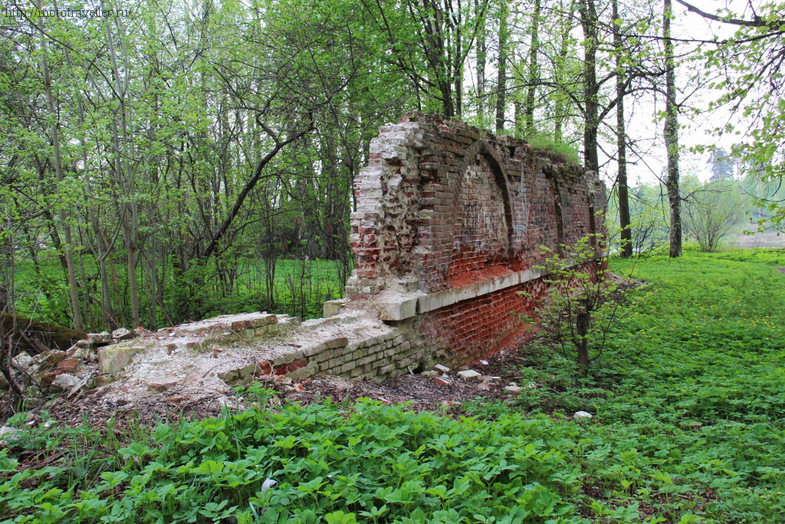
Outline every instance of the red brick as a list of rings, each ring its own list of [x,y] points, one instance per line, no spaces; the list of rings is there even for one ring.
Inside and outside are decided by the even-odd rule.
[[[66,358],[58,363],[55,369],[55,373],[73,373],[77,371],[81,368],[81,363],[78,359]]]

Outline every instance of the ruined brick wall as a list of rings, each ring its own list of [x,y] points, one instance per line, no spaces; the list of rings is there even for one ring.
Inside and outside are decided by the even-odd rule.
[[[300,323],[297,319],[261,313],[223,317],[159,331],[129,342],[122,342],[100,349],[101,370],[106,375],[126,374],[129,378],[116,388],[126,393],[136,386],[140,395],[173,387],[186,387],[195,376],[200,389],[213,374],[227,383],[267,374],[287,374],[296,379],[314,375],[334,375],[376,381],[437,363],[462,364],[489,353],[522,332],[520,313],[532,314],[536,297],[545,290],[540,245],[556,250],[560,243],[570,244],[589,233],[600,233],[595,212],[605,210],[605,190],[594,174],[552,156],[536,152],[523,141],[504,136],[497,137],[462,123],[416,114],[395,125],[384,126],[370,147],[370,162],[355,181],[357,210],[352,216],[352,244],[358,264],[346,287],[348,300],[325,302],[325,318]],[[159,375],[170,361],[180,371],[177,377]]]
[[[356,270],[347,286],[347,295],[354,307],[376,309],[383,320],[421,335],[425,357],[460,362],[487,351],[521,325],[516,312],[531,312],[532,302],[523,298],[518,291],[539,292],[542,288],[539,272],[534,268],[541,260],[541,245],[556,250],[560,244],[571,244],[588,233],[601,233],[595,213],[605,209],[604,188],[593,173],[548,154],[535,151],[524,141],[506,136],[497,136],[462,123],[415,113],[404,118],[399,124],[385,126],[371,144],[369,165],[355,181],[357,210],[352,216],[352,244],[357,260]]]

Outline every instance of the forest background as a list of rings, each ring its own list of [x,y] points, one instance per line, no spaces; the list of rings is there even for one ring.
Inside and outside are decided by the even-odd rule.
[[[599,172],[609,186],[609,226],[613,249],[626,256],[641,255],[668,243],[670,256],[679,256],[684,233],[712,251],[732,229],[779,228],[783,216],[778,200],[783,165],[785,28],[783,7],[773,2],[732,3],[611,0],[346,0],[104,1],[39,3],[10,1],[0,8],[0,307],[5,312],[93,331],[124,326],[160,327],[216,314],[253,310],[283,311],[300,316],[320,316],[322,300],[338,297],[352,268],[349,216],[354,206],[353,179],[366,163],[369,143],[381,126],[412,110],[438,112],[496,132],[512,134]],[[697,161],[679,169],[685,134]]]

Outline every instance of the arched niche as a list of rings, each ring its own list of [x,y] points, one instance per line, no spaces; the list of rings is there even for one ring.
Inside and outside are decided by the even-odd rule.
[[[470,209],[477,202],[472,202],[466,193],[466,185],[470,182],[468,178],[482,166],[478,163],[478,158],[486,163],[490,171],[491,179],[495,184],[501,200],[501,218],[503,222],[505,241],[505,256],[509,257],[512,253],[514,236],[513,217],[513,211],[510,194],[508,178],[498,152],[485,140],[480,139],[473,144],[465,151],[464,162],[459,169],[460,177],[457,193],[459,207],[456,211],[466,214],[466,209]],[[457,220],[456,225],[463,220]]]

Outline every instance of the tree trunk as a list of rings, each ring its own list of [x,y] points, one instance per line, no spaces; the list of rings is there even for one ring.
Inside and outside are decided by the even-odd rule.
[[[106,258],[111,247],[106,242],[93,206],[91,201],[88,205],[88,220],[93,230],[96,240],[93,254],[99,265],[99,270],[101,294],[101,304],[103,323],[104,327],[112,330],[119,327],[114,317],[106,265]],[[93,194],[91,177],[88,172],[88,152],[85,134],[85,111],[80,89],[74,87],[74,95],[77,102],[79,123],[82,130],[79,137],[86,190],[88,198],[92,199]],[[64,51],[67,64],[69,68],[73,67],[69,49],[65,47]]]
[[[534,125],[534,118],[536,85],[540,78],[538,62],[538,57],[540,44],[539,35],[539,27],[541,8],[541,0],[535,0],[533,8],[531,32],[531,41],[529,53],[529,71],[524,113],[524,136],[533,136],[536,132]]]
[[[497,68],[498,73],[497,82],[496,113],[496,119],[495,124],[497,134],[504,130],[506,102],[506,78],[507,72],[506,68],[508,56],[508,8],[506,0],[501,0],[500,9],[499,34],[499,52]]]
[[[596,57],[598,49],[598,20],[594,0],[584,0],[580,10],[582,27],[585,38],[584,51],[584,115],[585,119],[584,128],[584,152],[585,168],[599,174],[598,143],[597,145],[599,120],[598,115],[598,93],[599,89],[596,72]]]
[[[670,36],[670,22],[672,15],[672,9],[671,0],[664,0],[663,34],[665,46],[666,87],[666,112],[664,130],[664,135],[667,152],[667,171],[666,186],[670,209],[670,241],[669,257],[674,258],[682,256],[682,231],[679,184],[679,152],[678,129],[678,109],[676,101],[675,74],[675,65],[673,43]]]
[[[618,0],[612,0],[613,33],[615,57],[617,73],[616,80],[616,90],[617,102],[616,111],[618,160],[617,189],[620,225],[621,255],[624,259],[632,256],[633,252],[630,217],[627,172],[626,129],[625,121],[624,98],[626,91],[622,55],[624,49],[619,26],[614,22],[619,19]]]
[[[134,156],[134,152],[130,150],[127,96],[130,75],[127,49],[125,45],[125,35],[120,24],[121,33],[116,37],[112,33],[110,23],[106,24],[106,32],[112,69],[113,78],[117,84],[114,91],[119,106],[112,117],[113,139],[115,154],[115,164],[114,169],[118,185],[124,194],[119,205],[126,252],[128,286],[131,311],[131,321],[134,328],[140,324],[136,255],[139,239],[137,206],[133,197],[135,190],[129,159]],[[123,62],[123,74],[121,74],[115,44],[116,40],[120,42]],[[117,116],[118,112],[120,120],[118,125]],[[121,21],[117,19],[118,26]]]
[[[462,13],[459,8],[456,13],[455,27],[453,35],[455,42],[455,49],[453,57],[453,74],[454,82],[455,104],[456,117],[460,118],[462,114],[463,73],[463,66],[462,59],[463,55],[462,26]]]
[[[483,21],[479,28],[477,35],[477,49],[476,53],[477,61],[476,65],[477,85],[477,114],[481,122],[485,122],[485,105],[484,101],[485,93],[485,85],[486,81],[485,77],[486,57],[487,52],[486,47],[486,38],[485,23]],[[480,0],[475,0],[475,16],[484,16],[484,14],[481,15],[482,10],[479,4]]]
[[[577,0],[569,0],[569,7],[566,13],[562,12],[562,17],[563,23],[560,36],[561,40],[557,61],[554,70],[554,75],[556,82],[556,88],[554,110],[554,130],[553,137],[555,142],[561,142],[563,138],[563,126],[567,116],[567,111],[568,97],[562,92],[565,74],[565,66],[570,46],[570,32],[572,28],[572,14]]]
[[[83,330],[83,323],[72,250],[73,248],[71,230],[67,212],[62,206],[58,206],[58,216],[62,226],[65,238],[64,254],[66,265],[74,329]],[[53,146],[53,163],[56,176],[58,182],[63,182],[64,178],[61,156],[59,133],[59,120],[55,109],[50,76],[46,54],[46,45],[43,30],[41,36],[41,48],[42,52],[41,63],[48,111],[52,121],[51,137]]]

